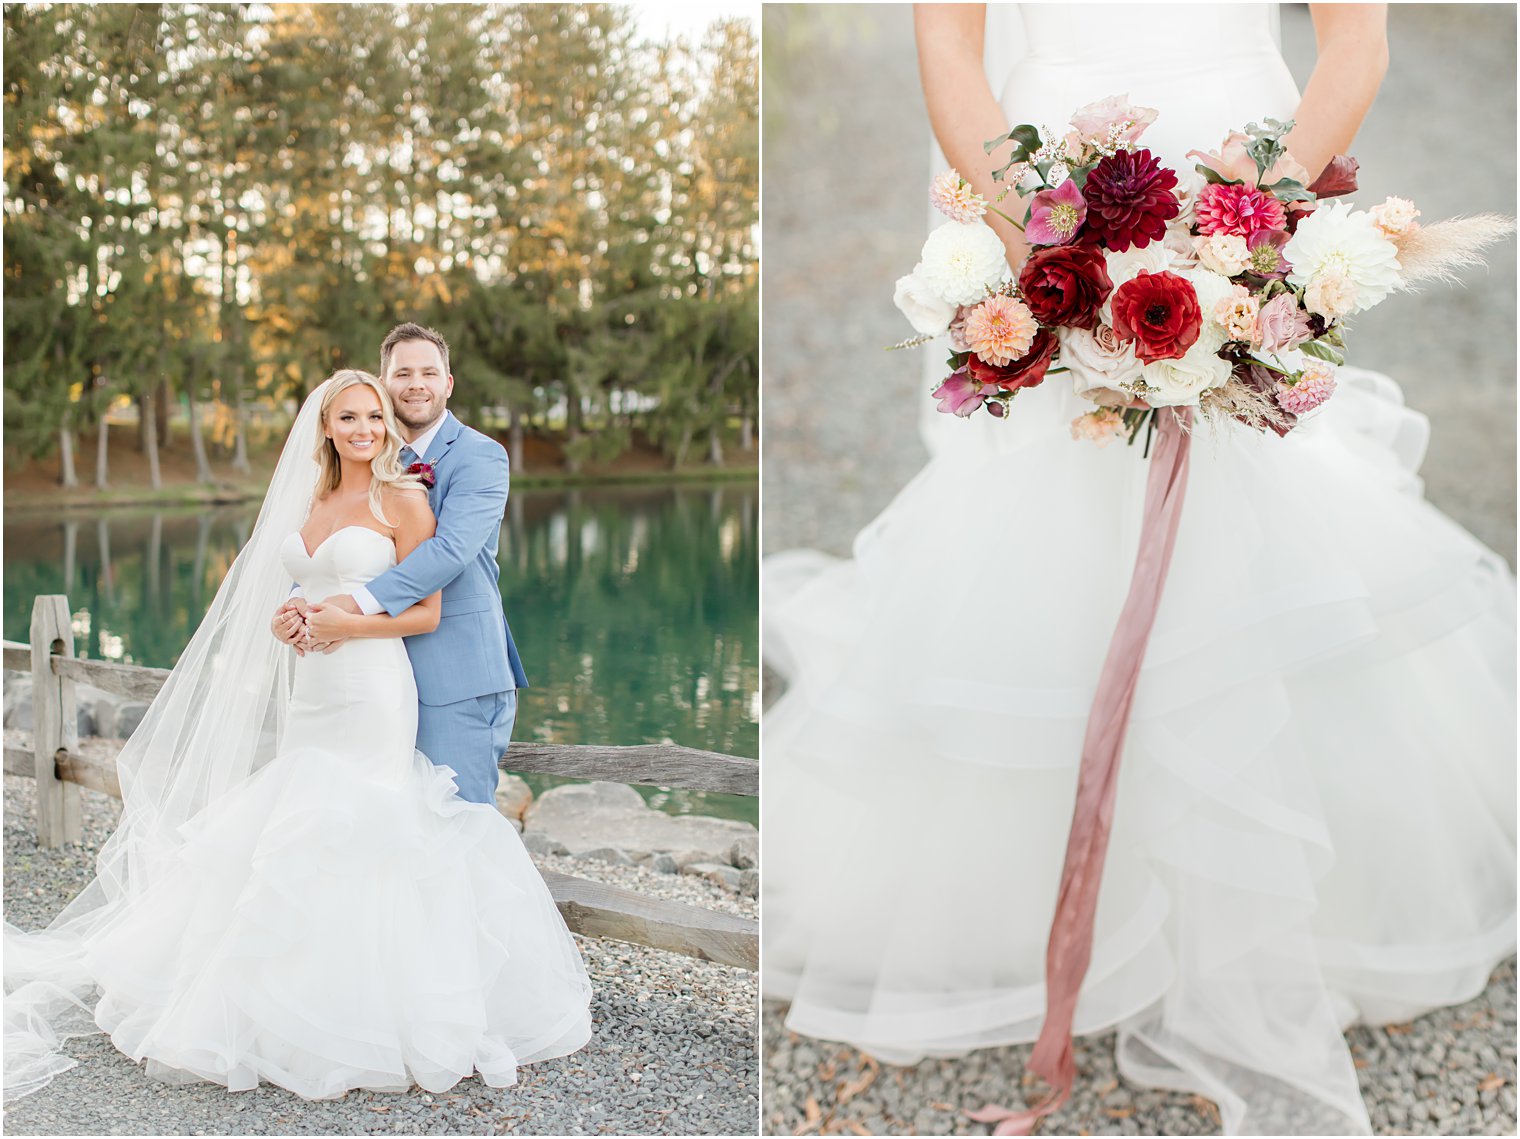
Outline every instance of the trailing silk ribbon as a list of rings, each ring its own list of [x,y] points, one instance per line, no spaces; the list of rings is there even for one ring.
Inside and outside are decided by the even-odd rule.
[[[1189,464],[1191,411],[1164,407],[1155,413],[1159,436],[1148,474],[1141,536],[1128,596],[1113,634],[1089,714],[1081,758],[1075,807],[1046,958],[1046,1016],[1028,1067],[1054,1089],[1044,1101],[1020,1112],[992,1105],[965,1114],[979,1122],[996,1124],[993,1135],[1029,1135],[1038,1119],[1059,1109],[1070,1096],[1075,1076],[1072,1027],[1079,991],[1090,962],[1096,906],[1113,815],[1119,763],[1143,658],[1165,584],[1184,501]]]

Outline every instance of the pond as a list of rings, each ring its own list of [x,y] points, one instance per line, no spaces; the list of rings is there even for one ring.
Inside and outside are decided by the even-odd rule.
[[[532,686],[521,697],[515,736],[548,742],[628,745],[665,742],[752,758],[758,753],[759,689],[758,600],[758,488],[753,482],[513,491],[499,547],[503,602]],[[4,523],[4,637],[26,642],[34,596],[65,592],[74,615],[77,655],[171,668],[199,622],[257,515],[257,503],[228,507],[39,514],[8,508]],[[653,805],[675,813],[706,813],[758,822],[756,801],[751,798],[640,788]],[[530,776],[536,792],[560,780]]]

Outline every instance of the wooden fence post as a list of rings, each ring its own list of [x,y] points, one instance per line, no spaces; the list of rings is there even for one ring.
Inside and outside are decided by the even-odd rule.
[[[79,786],[57,779],[56,758],[59,749],[77,753],[79,744],[74,680],[53,674],[51,656],[73,657],[74,651],[72,624],[66,595],[40,595],[35,600],[30,633],[33,688],[34,750],[38,812],[38,842],[44,848],[82,841],[81,803]]]

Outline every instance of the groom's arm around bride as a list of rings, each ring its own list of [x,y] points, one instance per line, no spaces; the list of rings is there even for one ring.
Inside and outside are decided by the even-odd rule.
[[[500,529],[509,492],[510,464],[503,446],[463,424],[445,408],[453,387],[445,342],[435,331],[403,324],[389,334],[382,349],[382,377],[415,460],[432,468],[429,501],[437,517],[437,532],[397,565],[359,590],[322,601],[354,611],[399,613],[436,591],[442,590],[442,614],[437,630],[405,639],[419,694],[418,746],[434,763],[454,769],[461,797],[474,802],[493,803],[497,780],[497,761],[507,748],[516,714],[517,690],[528,684],[502,608],[497,557]]]

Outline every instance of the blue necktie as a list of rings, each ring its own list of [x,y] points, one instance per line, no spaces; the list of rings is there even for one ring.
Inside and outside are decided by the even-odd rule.
[[[399,460],[404,470],[418,461],[417,455],[413,450],[410,445],[403,445],[399,453]]]

